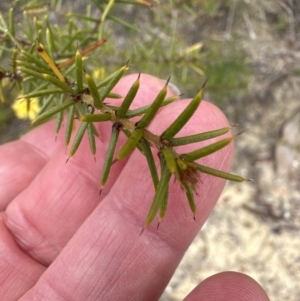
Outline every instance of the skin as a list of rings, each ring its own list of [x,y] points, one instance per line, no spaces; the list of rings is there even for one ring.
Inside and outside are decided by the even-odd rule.
[[[196,222],[192,217],[185,195],[177,184],[171,181],[167,214],[157,231],[157,219],[140,235],[154,195],[153,187],[146,161],[138,151],[134,151],[128,159],[114,164],[108,181],[99,197],[99,181],[103,159],[109,141],[111,123],[96,124],[101,136],[97,141],[96,163],[90,152],[86,137],[76,154],[65,165],[66,157],[63,132],[59,134],[55,143],[54,124],[50,122],[31,131],[16,141],[0,146],[0,294],[3,300],[87,300],[158,300],[187,249],[211,212],[225,184],[224,180],[203,174],[198,187]],[[269,300],[261,286],[248,276],[234,272],[225,272],[210,277],[201,283],[186,297],[185,301],[200,300]],[[228,122],[222,112],[210,103],[203,101],[196,113],[178,135],[187,135],[228,126]],[[165,83],[159,79],[143,74],[141,78],[141,86],[133,106],[135,108],[151,103]],[[189,100],[180,100],[162,109],[148,128],[159,135],[186,106]],[[211,167],[229,171],[233,157],[233,144],[203,159],[202,163]],[[131,75],[122,79],[113,91],[124,96],[138,75]],[[181,147],[182,152],[195,149],[195,145]],[[119,149],[126,139],[120,134]],[[110,100],[110,104],[118,104],[119,100]],[[169,89],[168,96],[173,94]]]

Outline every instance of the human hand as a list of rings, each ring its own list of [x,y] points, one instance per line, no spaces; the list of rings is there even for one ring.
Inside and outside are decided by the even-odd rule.
[[[0,216],[0,298],[5,301],[16,300],[76,300],[80,301],[105,300],[157,300],[163,291],[188,247],[191,243],[213,208],[225,184],[224,180],[203,174],[198,187],[196,221],[193,220],[185,195],[177,184],[171,181],[167,213],[158,230],[153,222],[140,236],[154,193],[153,184],[148,170],[146,161],[137,150],[127,160],[114,164],[101,196],[99,196],[99,177],[111,131],[111,123],[97,124],[100,134],[97,144],[96,163],[90,153],[87,140],[83,141],[77,153],[65,164],[67,157],[62,133],[54,140],[53,122],[49,122],[26,134],[19,140],[0,146],[0,204],[2,212]],[[185,301],[200,300],[269,300],[262,288],[253,280],[245,275],[233,272],[225,272],[213,276],[205,280],[186,297]],[[199,109],[181,132],[182,136],[229,126],[228,122],[222,113],[210,103],[202,102]],[[151,131],[159,134],[174,120],[187,104],[187,100],[181,100],[161,109],[155,120],[150,126]],[[134,103],[138,107],[148,104],[153,100],[164,84],[161,80],[147,75],[142,75],[140,89]],[[229,146],[203,159],[204,165],[229,171],[233,156],[233,145]],[[137,75],[131,75],[122,79],[113,91],[122,95],[126,93]],[[195,149],[194,146],[185,146],[185,149]],[[126,140],[123,136],[119,146]]]

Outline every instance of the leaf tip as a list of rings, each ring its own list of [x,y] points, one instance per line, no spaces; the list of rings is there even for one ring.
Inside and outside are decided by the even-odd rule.
[[[161,220],[160,218],[157,224],[157,228],[156,228],[158,231],[160,224]]]
[[[166,86],[168,86],[171,78],[171,75],[170,75],[167,80],[166,82]]]
[[[141,231],[139,235],[141,236],[145,230],[147,226],[145,224]]]
[[[208,81],[208,79],[206,79],[203,84],[202,83],[201,90],[203,90],[204,89]]]

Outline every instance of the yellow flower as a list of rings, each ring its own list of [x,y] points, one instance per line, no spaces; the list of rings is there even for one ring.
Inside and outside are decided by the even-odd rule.
[[[105,69],[101,67],[99,68],[94,69],[92,74],[93,78],[97,80],[101,80],[104,79],[105,75]]]
[[[22,98],[17,98],[12,105],[12,107],[14,111],[16,116],[20,119],[27,119],[34,120],[37,115],[40,109],[40,106],[37,98],[28,99]]]

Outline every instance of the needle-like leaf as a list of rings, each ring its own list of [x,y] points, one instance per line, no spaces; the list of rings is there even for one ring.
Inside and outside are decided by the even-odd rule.
[[[184,110],[168,128],[163,132],[161,136],[163,140],[169,140],[173,138],[182,128],[188,121],[195,112],[200,104],[202,99],[204,87],[206,85],[204,84],[198,93]]]
[[[135,129],[131,135],[121,149],[118,154],[116,158],[116,160],[120,161],[121,160],[123,159],[131,153],[139,142],[143,135],[143,133],[142,129]]]
[[[111,120],[111,114],[107,113],[103,113],[105,114],[99,114],[83,115],[79,117],[81,118],[78,118],[82,121],[91,122],[102,122],[106,121]]]
[[[62,110],[56,114],[56,125],[55,129],[57,135],[58,134],[60,130],[63,120],[64,114],[64,110]],[[63,102],[63,97],[60,97],[59,102],[59,104],[62,104]]]
[[[140,142],[142,149],[144,155],[145,155],[148,165],[153,182],[155,189],[157,189],[157,187],[159,180],[157,170],[152,152],[149,143],[146,139],[142,138],[141,138]]]
[[[216,142],[194,151],[187,153],[181,156],[181,158],[187,161],[189,161],[191,162],[201,158],[209,155],[223,148],[229,144],[230,144],[232,140],[237,136],[235,135],[236,136],[229,137]]]
[[[161,150],[166,162],[167,167],[171,173],[175,175],[176,179],[181,183],[180,175],[179,175],[177,163],[175,159],[174,154],[169,147],[165,147]]]
[[[169,170],[166,165],[165,158],[161,159],[161,178],[158,185],[155,196],[148,214],[144,227],[144,229],[153,221],[157,213],[165,199],[168,190],[171,174]]]
[[[99,93],[99,92],[95,83],[92,77],[87,73],[85,73],[86,81],[94,101],[94,107],[98,109],[103,108],[102,98],[101,100]]]
[[[140,84],[140,75],[139,73],[138,79],[134,82],[129,91],[125,97],[120,107],[117,109],[116,114],[117,116],[121,118],[124,117],[128,110],[138,91]]]
[[[72,132],[74,125],[75,107],[74,105],[69,108],[69,113],[68,115],[66,128],[65,141],[66,146],[68,146],[71,138]]]
[[[107,96],[108,96],[111,91],[119,81],[127,70],[128,70],[128,68],[127,64],[120,69],[118,71],[111,79],[107,84],[107,85],[103,87],[100,91],[100,99],[102,103]]]
[[[79,92],[83,90],[83,69],[82,58],[81,53],[77,49],[75,62],[76,68],[76,75],[77,87],[77,91]]]
[[[222,135],[230,131],[230,127],[226,127],[221,129],[206,132],[198,134],[187,136],[183,137],[173,138],[169,140],[172,146],[176,146],[189,144],[198,142],[214,138]]]
[[[101,186],[100,191],[102,190],[108,178],[108,177],[112,163],[113,158],[117,142],[122,125],[118,123],[114,123],[112,127],[112,132],[108,148],[106,154],[102,171],[101,180]]]
[[[37,118],[32,121],[31,125],[36,125],[45,121],[59,112],[67,108],[72,105],[74,105],[74,101],[73,100],[69,100],[64,102],[63,103],[56,106],[46,111],[42,114],[37,117]]]
[[[140,128],[146,128],[152,120],[161,106],[162,103],[167,93],[167,91],[168,81],[165,86],[163,88],[159,93],[152,104],[151,104],[149,108],[141,119],[142,120],[138,121],[137,126]]]
[[[188,164],[196,168],[201,172],[214,176],[228,180],[238,182],[248,181],[252,181],[251,179],[247,179],[237,175],[232,174],[219,170],[215,169],[205,166],[199,164],[195,162],[190,163]]]
[[[189,204],[190,208],[193,213],[193,217],[195,221],[196,204],[194,198],[193,191],[190,186],[185,183],[183,185],[185,189],[186,194]]]
[[[43,75],[38,72],[22,66],[19,66],[18,69],[19,70],[21,71],[23,75],[29,75],[33,77],[34,78],[44,79]]]
[[[91,152],[95,157],[96,152],[96,148],[95,135],[93,129],[93,125],[92,123],[88,123],[87,129],[89,144]]]
[[[69,158],[73,156],[76,152],[79,146],[86,131],[88,124],[88,122],[81,122],[80,126],[76,135],[70,151],[69,156],[67,162],[69,159]]]
[[[48,74],[43,74],[44,79],[48,81],[54,85],[60,88],[65,92],[72,94],[72,95],[76,93],[75,92],[69,85],[53,76]]]
[[[15,18],[14,9],[12,6],[9,10],[9,31],[14,38],[15,35]]]
[[[159,227],[160,223],[164,217],[166,213],[168,204],[169,191],[167,188],[167,192],[166,190],[165,195],[162,199],[159,212],[159,219],[158,223],[157,228]]]
[[[22,95],[18,97],[19,99],[31,98],[45,96],[56,94],[60,94],[64,92],[60,89],[44,89],[42,90],[38,90],[34,92],[32,92],[26,95]]]
[[[147,105],[140,108],[134,110],[130,110],[126,113],[125,118],[130,118],[144,114],[145,114],[150,107],[152,105]],[[165,106],[179,99],[179,96],[177,95],[165,99],[161,105],[161,107]]]

